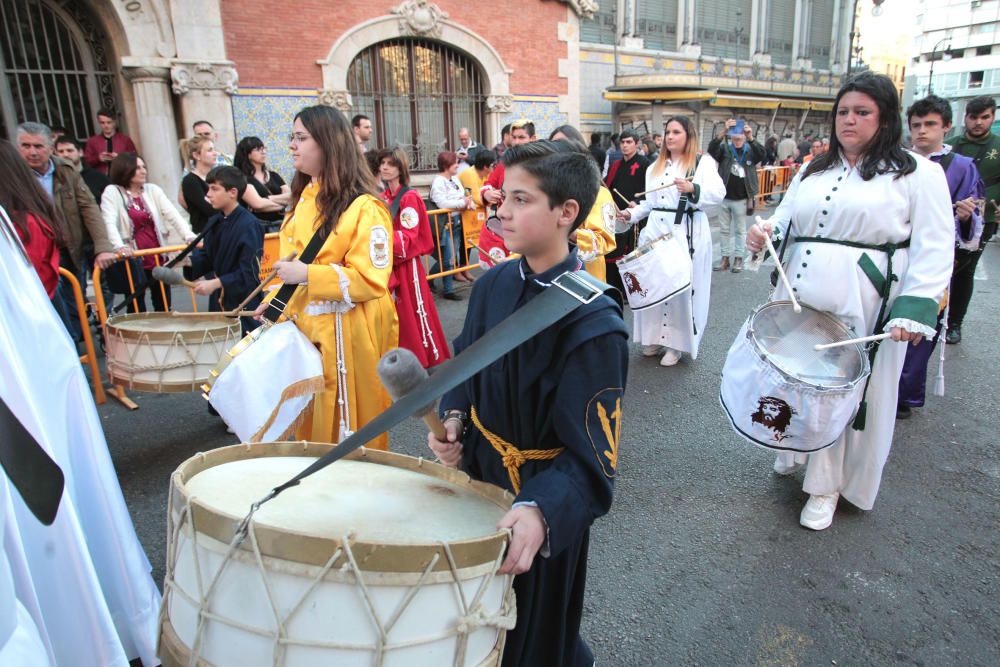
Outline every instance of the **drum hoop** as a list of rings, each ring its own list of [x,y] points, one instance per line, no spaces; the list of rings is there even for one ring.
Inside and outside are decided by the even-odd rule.
[[[780,374],[789,381],[807,386],[820,391],[842,391],[852,389],[869,376],[871,371],[868,356],[865,352],[863,345],[856,343],[846,347],[854,349],[861,361],[861,367],[857,377],[837,385],[820,385],[809,382],[784,370],[768,360],[769,355],[759,342],[754,329],[754,321],[758,314],[769,308],[780,306],[792,308],[792,302],[788,300],[769,301],[757,307],[750,316],[747,326],[747,337],[751,344],[755,353],[767,363],[769,367]],[[854,337],[853,332],[840,319],[828,312],[817,309],[800,301],[801,309],[811,311],[831,321],[844,335],[845,339]]]
[[[619,264],[623,262],[636,259],[652,251],[657,246],[660,241],[664,241],[671,240],[673,236],[672,232],[668,231],[656,238],[649,241],[617,260]]]
[[[207,379],[199,386],[203,393],[203,397],[207,400],[217,378],[221,375],[237,356],[243,353],[259,340],[271,325],[266,323],[243,336],[231,349],[226,350],[217,364],[210,370]]]
[[[150,382],[138,381],[115,373],[113,368],[109,367],[109,375],[113,384],[137,391],[153,393],[186,393],[196,391],[201,387],[204,378],[199,378],[195,380],[187,380],[175,382]]]
[[[196,318],[186,318],[181,314],[155,312],[153,313],[137,313],[115,316],[108,319],[106,325],[106,335],[116,335],[124,339],[154,343],[173,343],[179,332],[175,331],[140,331],[119,327],[124,322],[132,322],[146,320],[157,320],[168,319],[198,321],[202,321],[209,325],[202,329],[190,332],[194,336],[207,334],[224,335],[233,330],[240,332],[240,320],[226,318],[221,315],[217,318],[200,316]]]
[[[333,443],[299,442],[276,442],[234,445],[195,455],[181,464],[172,476],[171,489],[173,507],[182,507],[190,501],[193,523],[197,531],[226,544],[231,542],[236,528],[243,518],[203,504],[187,492],[185,482],[201,471],[226,463],[254,458],[296,456],[320,456],[333,448]],[[447,571],[449,567],[442,541],[410,544],[395,544],[373,541],[351,541],[351,548],[365,571],[382,572],[421,572],[436,553],[439,559],[432,571]],[[322,567],[341,544],[341,539],[308,534],[258,523],[254,526],[261,555]],[[462,486],[503,509],[509,509],[514,497],[508,492],[494,485],[473,480],[465,473],[426,460],[389,452],[361,448],[347,456],[346,460],[362,460],[416,472]],[[501,531],[491,535],[448,543],[458,569],[476,566],[496,559],[496,555],[507,541],[507,531]],[[241,549],[251,549],[245,542]]]

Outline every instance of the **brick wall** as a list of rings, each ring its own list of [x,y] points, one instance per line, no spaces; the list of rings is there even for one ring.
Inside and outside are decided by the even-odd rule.
[[[363,21],[388,14],[399,0],[384,0],[375,3],[320,0],[290,0],[280,3],[249,0],[245,2],[221,2],[227,57],[235,62],[242,86],[297,88],[322,88],[321,68],[315,61],[325,59],[334,42],[345,32]],[[448,19],[469,29],[490,43],[512,71],[510,89],[515,94],[553,95],[566,94],[566,80],[558,78],[558,58],[566,58],[566,44],[557,40],[557,24],[566,20],[566,4],[552,0],[494,0],[488,4],[464,0],[437,0],[436,5],[448,15]]]

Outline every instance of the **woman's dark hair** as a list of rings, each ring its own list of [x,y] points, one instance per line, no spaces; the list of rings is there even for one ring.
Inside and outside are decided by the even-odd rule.
[[[323,155],[323,166],[320,174],[315,177],[319,184],[319,191],[316,198],[317,209],[323,225],[321,234],[324,239],[333,229],[341,215],[359,195],[375,195],[376,187],[374,178],[364,161],[349,123],[339,111],[323,104],[303,108],[295,117],[305,128],[319,147]],[[297,170],[291,182],[291,207],[294,212],[302,193],[314,177]]]
[[[476,155],[474,159],[473,167],[478,170],[482,170],[495,165],[497,161],[497,154],[492,150],[481,150]]]
[[[437,156],[437,164],[439,172],[444,172],[449,169],[459,161],[456,153],[452,151],[442,151]]]
[[[250,154],[255,150],[266,147],[260,137],[252,136],[246,136],[237,145],[233,160],[233,164],[249,179],[254,177],[255,173],[255,168],[249,158]],[[265,175],[268,172],[266,163],[264,167]]]
[[[408,186],[410,182],[409,165],[409,160],[404,150],[398,147],[389,149],[388,147],[377,152],[376,173],[379,173],[379,168],[383,162],[387,160],[399,170],[399,182],[400,186]]]
[[[125,188],[128,188],[138,168],[138,162],[141,157],[137,153],[129,152],[125,152],[117,155],[111,162],[109,172],[109,179],[112,184]]]
[[[66,225],[62,216],[55,206],[52,200],[43,188],[14,145],[6,140],[0,139],[0,173],[4,174],[4,178],[0,178],[0,203],[22,235],[25,243],[30,242],[31,236],[28,221],[29,214],[45,224],[41,225],[46,236],[54,240],[57,245],[62,245],[66,236]]]
[[[841,148],[836,132],[836,120],[840,101],[844,95],[850,92],[858,92],[871,98],[876,104],[879,115],[879,130],[864,148],[862,157],[857,164],[859,175],[866,181],[879,174],[895,173],[897,179],[916,170],[916,159],[901,147],[902,125],[898,92],[892,81],[886,76],[867,71],[853,76],[842,85],[834,102],[834,116],[831,125],[829,150],[810,161],[802,176],[802,180],[815,173],[819,173],[840,164],[841,157],[840,152]]]
[[[586,142],[581,132],[572,125],[567,124],[556,127],[550,134],[548,140],[553,141],[556,135],[561,134],[565,137],[563,140],[574,145],[574,149],[578,149],[582,152],[588,152]]]

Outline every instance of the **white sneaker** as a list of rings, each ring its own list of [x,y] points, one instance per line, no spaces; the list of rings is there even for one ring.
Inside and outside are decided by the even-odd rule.
[[[659,345],[643,345],[641,348],[641,352],[643,356],[650,357],[660,355],[664,348]]]
[[[800,514],[800,524],[804,527],[817,531],[828,528],[832,523],[840,494],[834,493],[829,495],[811,495]]]
[[[678,351],[667,347],[666,351],[660,361],[660,365],[666,367],[672,366],[677,364],[681,357],[681,353]]]
[[[802,468],[804,464],[802,463],[795,462],[794,458],[789,458],[790,462],[786,464],[786,457],[779,454],[774,462],[773,469],[776,474],[783,475],[789,475]]]

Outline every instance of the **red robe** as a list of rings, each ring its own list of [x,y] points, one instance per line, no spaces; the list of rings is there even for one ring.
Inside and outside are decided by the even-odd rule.
[[[393,268],[389,283],[389,289],[394,298],[399,324],[399,346],[411,350],[426,369],[450,358],[450,349],[442,329],[420,257],[433,252],[434,242],[429,221],[423,201],[416,191],[410,190],[403,195],[393,222]],[[388,189],[381,194],[383,198],[390,206],[394,197]]]

